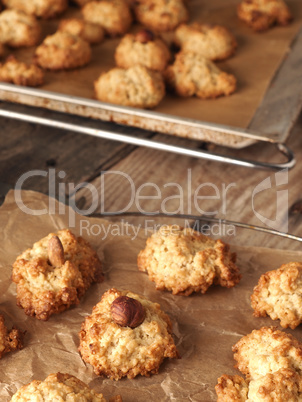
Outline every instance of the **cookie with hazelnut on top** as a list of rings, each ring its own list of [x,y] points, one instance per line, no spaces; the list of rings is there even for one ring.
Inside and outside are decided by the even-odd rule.
[[[96,374],[106,376],[117,381],[123,377],[133,378],[138,375],[149,376],[157,373],[165,357],[178,358],[178,353],[172,337],[172,326],[169,317],[160,309],[160,305],[130,291],[120,291],[113,288],[104,293],[99,303],[94,307],[91,315],[86,318],[81,327],[79,351],[84,361],[92,365]]]

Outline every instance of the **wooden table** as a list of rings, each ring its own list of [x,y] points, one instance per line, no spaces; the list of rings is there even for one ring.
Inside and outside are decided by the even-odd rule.
[[[287,143],[290,148],[294,150],[297,162],[295,167],[287,173],[283,172],[279,177],[284,183],[280,184],[275,172],[256,170],[181,156],[169,153],[112,142],[83,135],[16,121],[0,118],[1,142],[0,170],[1,174],[1,193],[2,201],[8,189],[13,188],[21,175],[32,170],[51,171],[55,178],[55,187],[61,186],[65,192],[81,211],[91,206],[91,191],[85,187],[73,194],[75,186],[85,182],[93,184],[97,190],[99,199],[104,198],[106,212],[115,212],[124,209],[128,211],[165,212],[163,209],[170,213],[201,214],[203,210],[208,216],[221,218],[268,227],[259,214],[273,221],[280,218],[286,223],[288,217],[288,232],[302,236],[301,224],[302,200],[301,191],[302,161],[302,121],[301,115]],[[236,228],[235,233],[224,232],[222,226],[214,232],[211,228],[209,233],[216,234],[233,244],[297,250],[301,247],[299,242],[249,230]],[[265,144],[256,144],[243,150],[221,149],[215,146],[215,151],[244,158],[259,158],[259,160],[271,161],[280,159],[273,147]],[[146,133],[142,135],[174,144],[205,149],[213,149],[213,145],[152,133]],[[22,188],[49,193],[49,178],[37,175],[24,181]],[[0,107],[16,111],[27,111],[27,107],[1,102]],[[175,218],[158,219],[152,217],[147,219],[150,226],[164,222],[180,222]],[[82,118],[60,115],[63,120],[79,124],[83,123]],[[122,217],[135,224],[145,222],[146,218]],[[259,184],[265,180],[266,188],[257,194],[253,193]],[[41,110],[38,115],[50,117],[59,115]],[[121,132],[133,133],[134,129],[121,127]],[[97,122],[98,127],[110,127],[110,123]],[[102,185],[106,185],[102,192]]]

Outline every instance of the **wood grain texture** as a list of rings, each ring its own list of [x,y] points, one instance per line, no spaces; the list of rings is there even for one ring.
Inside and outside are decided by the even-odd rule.
[[[210,162],[142,148],[138,148],[118,163],[104,175],[97,178],[92,182],[98,190],[100,205],[103,197],[104,212],[115,212],[124,209],[136,211],[140,208],[148,213],[165,210],[170,213],[186,213],[197,214],[203,211],[217,217],[266,227],[260,215],[273,221],[278,217],[283,224],[288,220],[288,232],[302,236],[301,223],[301,214],[294,211],[289,212],[292,205],[301,199],[301,181],[302,139],[300,135],[302,124],[301,118],[293,130],[288,145],[295,150],[298,165],[288,173],[288,183],[280,184],[275,173],[253,170]],[[223,231],[220,230],[221,237],[234,244],[250,246],[262,246],[285,249],[301,249],[301,243],[249,230],[237,229],[235,235],[223,236]],[[257,157],[261,160],[277,160],[276,150],[268,145],[257,144],[239,152],[234,150],[228,150],[228,154],[246,158]],[[155,219],[146,217],[141,219],[137,218],[127,218],[128,222],[136,224],[145,224],[146,219],[155,223],[180,222],[175,219]],[[81,207],[90,207],[92,201],[90,191],[83,189],[76,194],[76,198],[81,199]],[[271,183],[271,188],[267,188],[257,194],[253,194],[258,185],[264,180]],[[133,194],[130,183],[134,186],[136,195],[149,197],[149,199],[130,200]],[[194,202],[194,195],[207,197]],[[181,139],[174,138],[172,142],[178,144]],[[167,139],[160,137],[164,140],[171,142],[171,138]],[[284,229],[284,226],[280,226],[274,229]],[[179,193],[184,203],[180,203]],[[151,196],[158,197],[151,200]],[[277,207],[277,198],[280,203]],[[152,222],[147,224],[152,227]],[[100,212],[100,206],[96,212]]]

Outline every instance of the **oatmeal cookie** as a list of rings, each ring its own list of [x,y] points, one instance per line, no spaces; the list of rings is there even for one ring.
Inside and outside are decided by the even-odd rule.
[[[21,11],[15,10],[4,10],[0,15],[0,42],[16,48],[19,47],[28,47],[37,45],[40,39],[41,31],[40,25],[36,18],[32,16],[28,15]]]
[[[267,272],[260,277],[258,284],[254,289],[253,293],[251,296],[251,304],[254,311],[254,316],[259,317],[269,316],[274,320],[279,319],[282,327],[294,329],[302,322],[302,263],[298,262],[292,262],[287,264],[284,264],[278,269]]]
[[[215,389],[217,396],[217,402],[243,402],[247,401],[248,397],[248,385],[244,379],[240,376],[236,375],[232,376],[228,375],[222,375],[218,380],[216,387],[215,385]]]
[[[159,72],[152,71],[142,66],[135,66],[126,70],[119,68],[115,68],[101,75],[95,83],[95,90],[96,98],[101,101],[128,106],[146,108],[152,108],[159,104],[165,94],[165,88],[162,76]]]
[[[258,31],[264,31],[268,29],[273,25],[276,24],[284,26],[289,24],[292,19],[292,15],[286,3],[282,0],[243,0],[238,6],[237,11],[238,17],[243,21],[249,25],[253,30]]]
[[[132,17],[130,9],[126,2],[122,0],[104,0],[102,1],[93,1],[86,4],[82,9],[83,16],[86,21],[97,24],[101,25],[105,30],[108,35],[112,36],[116,36],[125,34],[129,29],[132,23]]]
[[[77,36],[69,34],[71,33],[58,31],[54,34],[46,37],[42,44],[35,50],[35,62],[41,67],[45,69],[55,70],[79,68],[89,63],[91,59],[91,48],[88,42]]]
[[[152,70],[163,71],[166,67],[171,56],[169,49],[161,39],[155,37],[151,31],[142,30],[135,34],[127,34],[121,41],[117,47],[115,53],[115,59],[117,66],[125,69],[137,65],[142,65]]]
[[[26,14],[33,15],[37,17],[46,18],[51,18],[56,16],[62,13],[67,9],[68,5],[68,0],[2,0],[3,3],[7,8],[19,10],[25,12]]]
[[[79,350],[84,361],[93,365],[96,375],[104,375],[112,379],[117,380],[125,376],[132,379],[138,375],[150,376],[157,373],[165,357],[178,358],[178,353],[171,334],[172,329],[170,319],[160,308],[159,304],[152,302],[141,296],[128,291],[119,291],[115,289],[109,289],[102,297],[101,301],[94,307],[91,315],[87,317],[82,325],[80,334],[80,345]]]
[[[4,317],[0,313],[0,359],[7,353],[23,348],[23,341],[24,333],[21,331],[13,327],[10,331],[6,328],[5,323]]]
[[[273,373],[269,373],[258,379],[250,381],[248,385],[243,378],[239,376],[232,376],[224,375],[218,379],[218,383],[215,388],[218,397],[217,402],[243,402],[247,401],[254,402],[295,402],[300,401],[302,394],[302,377],[293,370],[291,369],[281,369]]]
[[[179,294],[187,296],[194,292],[198,292],[205,293],[211,284],[217,284],[229,288],[235,286],[240,280],[241,276],[238,268],[235,264],[236,255],[229,252],[229,246],[220,240],[215,241],[204,235],[190,228],[182,228],[176,225],[162,226],[159,231],[153,234],[147,241],[145,249],[141,251],[138,256],[138,267],[140,271],[147,271],[150,281],[154,281],[158,290],[168,290],[175,294]]]
[[[157,31],[169,31],[173,30],[180,24],[187,21],[189,17],[188,11],[182,0],[138,0],[138,1],[134,8],[135,14],[138,21],[142,24],[150,29]]]
[[[200,24],[196,22],[190,25],[183,24],[178,27],[175,32],[175,44],[180,47],[182,51],[197,53],[204,57],[213,61],[226,59],[233,55],[237,46],[236,40],[232,33],[223,26],[216,25]]]
[[[12,279],[17,285],[17,302],[18,306],[24,309],[27,315],[36,317],[41,320],[48,320],[51,315],[62,312],[71,306],[79,304],[80,299],[91,285],[94,282],[100,282],[103,278],[101,268],[101,264],[96,253],[86,241],[80,237],[75,237],[68,229],[59,230],[57,234],[51,233],[47,236],[34,244],[32,248],[28,249],[19,256],[13,265]]]
[[[44,74],[42,70],[34,64],[28,65],[25,63],[19,61],[13,56],[9,56],[6,61],[2,65],[0,62],[0,82],[6,82],[13,83],[17,85],[36,87],[42,85],[44,81]]]
[[[94,391],[86,384],[70,374],[60,373],[49,374],[44,381],[35,380],[19,389],[12,397],[11,402],[43,401],[59,401],[82,402],[107,402],[103,395]],[[111,401],[122,401],[120,397],[119,399],[111,399]]]
[[[200,55],[190,52],[184,52],[182,51],[177,54],[174,64],[167,67],[164,74],[168,86],[175,91],[178,95],[183,97],[196,96],[203,99],[214,98],[225,95],[229,95],[236,90],[236,78],[231,74],[221,71],[214,63]]]
[[[236,366],[246,376],[248,380],[256,380],[269,373],[273,373],[282,368],[291,369],[295,370],[300,376],[302,373],[302,344],[295,338],[291,335],[279,330],[275,327],[263,327],[259,330],[255,330],[240,339],[233,347],[234,357],[237,363]]]
[[[61,20],[59,26],[58,30],[61,31],[67,32],[73,35],[81,37],[84,40],[92,44],[96,44],[102,42],[104,38],[104,30],[101,25],[95,24],[76,18],[72,18],[66,19]]]

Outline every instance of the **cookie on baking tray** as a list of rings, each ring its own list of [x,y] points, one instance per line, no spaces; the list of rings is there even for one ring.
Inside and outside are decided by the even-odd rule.
[[[178,353],[171,334],[172,330],[170,319],[160,308],[159,304],[150,301],[144,297],[128,291],[121,291],[114,289],[110,289],[102,296],[101,300],[93,309],[91,315],[86,318],[82,325],[80,333],[80,345],[79,350],[84,361],[93,365],[96,375],[104,375],[112,379],[117,380],[123,377],[133,378],[139,375],[147,376],[157,373],[165,357],[178,358]]]
[[[165,88],[162,76],[159,72],[153,71],[138,65],[125,70],[120,68],[114,68],[103,74],[96,80],[94,85],[96,98],[101,101],[128,106],[146,108],[152,108],[159,104],[165,94]]]
[[[200,24],[196,22],[189,25],[185,24],[181,24],[175,31],[175,44],[180,47],[182,51],[197,53],[204,57],[213,61],[216,60],[222,60],[230,57],[235,52],[237,45],[235,37],[229,30],[222,26],[216,25]]]
[[[12,9],[20,10],[28,14],[43,18],[51,18],[56,16],[62,13],[67,9],[68,5],[68,0],[8,0],[2,0],[3,3],[7,8]]]
[[[302,344],[292,335],[279,330],[275,327],[263,327],[258,330],[254,330],[249,334],[241,338],[233,347],[234,357],[237,363],[236,366],[246,377],[248,381],[252,380],[256,380],[267,374],[272,373],[284,368],[296,370],[300,376],[302,373]]]
[[[234,376],[223,375],[218,379],[218,383],[215,388],[217,395],[217,402],[229,402],[233,401],[240,402],[250,401],[257,402],[291,402],[300,401],[302,396],[302,376],[298,374],[295,370],[289,369],[281,369],[273,373],[269,373],[256,380],[253,380],[248,383],[241,377],[236,375]]]
[[[140,271],[146,271],[151,281],[155,282],[157,290],[168,290],[175,294],[179,294],[187,296],[194,292],[198,292],[205,293],[212,284],[217,284],[229,288],[235,286],[240,280],[241,276],[238,268],[235,263],[236,255],[229,252],[229,246],[220,240],[216,241],[190,228],[183,228],[177,225],[162,226],[160,230],[147,239],[146,247],[138,254],[138,267]]]
[[[280,325],[285,328],[289,327],[294,330],[302,321],[302,262],[290,262],[292,263],[283,264],[280,268],[268,272],[262,275],[259,280],[258,285],[255,287],[251,296],[251,304],[254,311],[254,316],[261,317],[269,316],[274,320],[280,319]]]
[[[23,341],[24,333],[21,331],[13,327],[10,331],[7,327],[6,327],[4,318],[1,313],[0,316],[0,359],[7,353],[23,348]]]
[[[101,42],[104,38],[104,30],[101,25],[88,22],[78,18],[70,18],[61,20],[58,29],[60,31],[64,31],[76,36],[80,36],[84,40],[92,44],[96,44]]]
[[[263,31],[269,29],[273,24],[282,25],[288,25],[293,18],[291,13],[286,3],[282,0],[244,0],[238,5],[237,12],[239,18],[250,26],[253,30],[258,31]]]
[[[169,31],[175,29],[179,24],[187,21],[189,17],[188,11],[185,5],[182,0],[138,0],[134,8],[135,14],[138,21],[143,25],[155,31]]]
[[[103,0],[101,1],[93,1],[86,4],[82,9],[83,16],[86,21],[97,24],[101,25],[105,30],[108,35],[112,36],[116,36],[125,34],[129,29],[132,23],[132,17],[130,9],[126,2],[122,0]]]
[[[73,4],[74,3],[80,7],[82,7],[88,3],[92,1],[93,0],[73,0]]]
[[[231,74],[221,71],[214,63],[200,55],[192,52],[184,52],[182,51],[176,55],[175,62],[166,69],[164,74],[167,85],[179,95],[185,97],[194,96],[194,95],[202,99],[216,98],[220,96],[226,96],[232,94],[236,89],[236,78]]]
[[[71,35],[70,33],[58,31],[55,34],[47,36],[40,46],[35,50],[35,61],[41,68],[52,70],[73,69],[81,67],[89,63],[91,59],[91,48],[88,42],[85,41],[78,36]]]
[[[19,61],[13,56],[11,54],[2,65],[0,62],[0,82],[6,82],[13,83],[17,85],[35,87],[42,85],[44,81],[44,74],[42,70],[37,66],[33,64],[27,65],[26,63]]]
[[[166,68],[171,56],[170,51],[166,44],[160,38],[156,38],[152,32],[147,30],[142,30],[135,34],[128,34],[124,36],[115,51],[115,59],[117,66],[125,69],[137,65],[141,65],[153,70],[162,71]]]
[[[28,15],[21,11],[15,10],[4,10],[0,15],[0,42],[9,46],[17,48],[20,47],[28,47],[37,45],[40,39],[41,32],[41,28],[39,23],[34,16]]]
[[[91,247],[87,241],[80,237],[76,237],[69,230],[65,229],[57,232],[56,234],[52,233],[35,243],[32,248],[28,249],[18,257],[13,265],[12,279],[17,285],[17,302],[18,306],[24,309],[27,315],[36,317],[41,320],[48,320],[51,315],[62,312],[71,306],[79,304],[80,299],[91,285],[94,282],[100,282],[103,278],[101,268],[101,264],[96,253]]]
[[[106,400],[101,393],[97,393],[86,384],[74,376],[64,373],[57,372],[59,373],[50,374],[44,381],[35,380],[28,384],[21,387],[12,397],[11,402],[43,401],[59,401],[82,402],[106,402]],[[109,401],[123,402],[120,396],[113,398]]]

